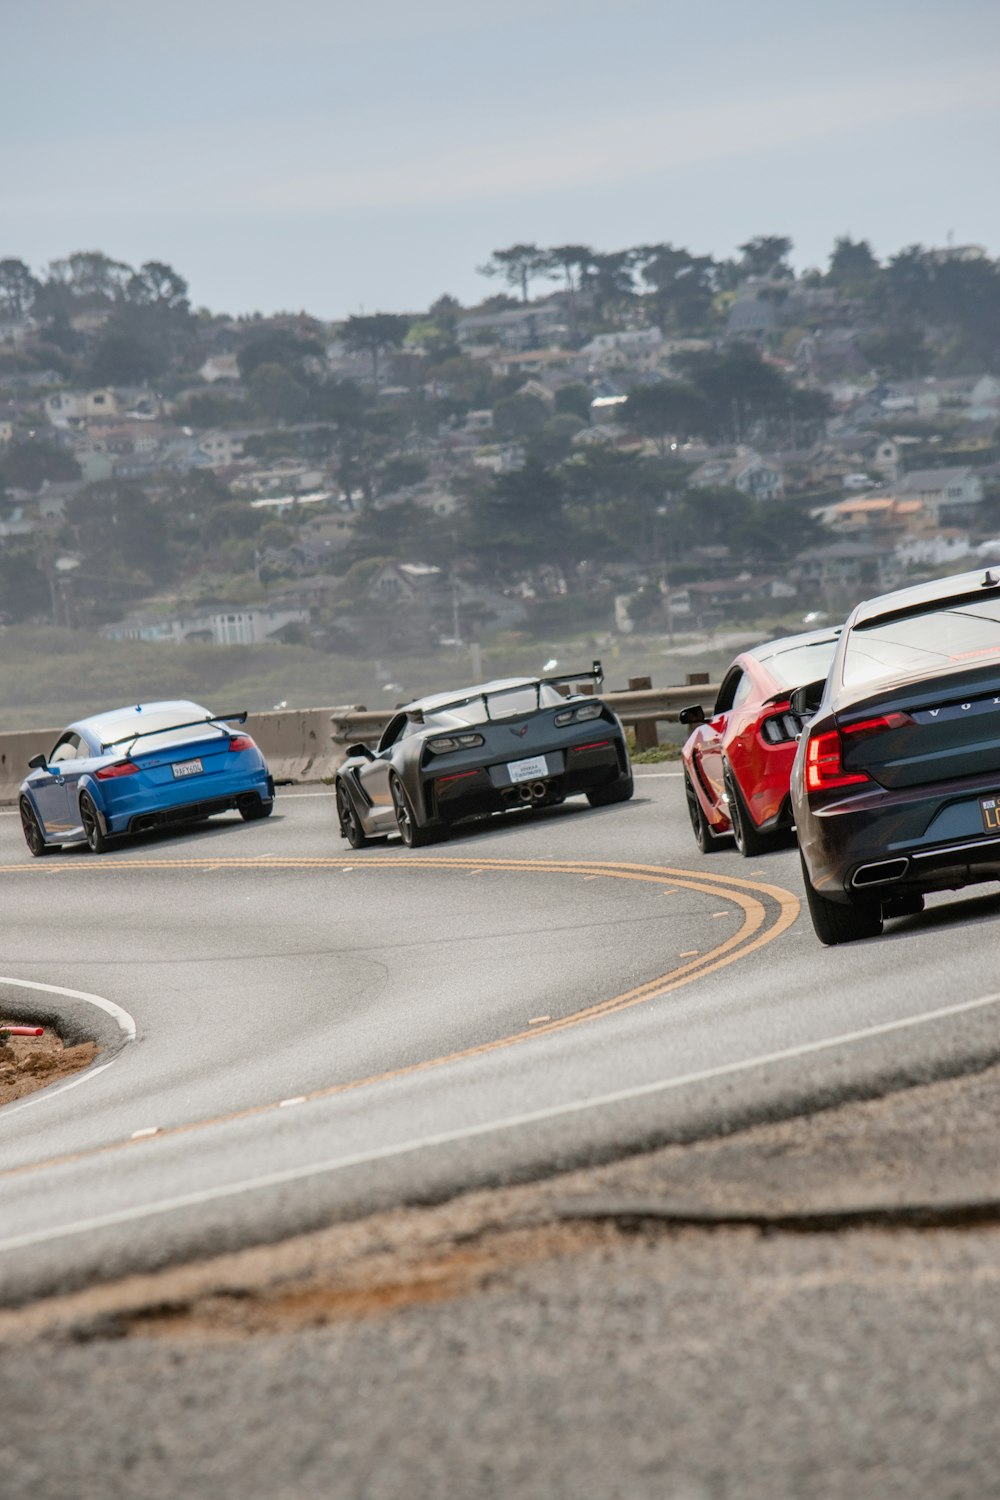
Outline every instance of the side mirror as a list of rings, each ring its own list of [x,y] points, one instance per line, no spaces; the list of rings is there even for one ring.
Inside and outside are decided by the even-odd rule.
[[[799,716],[810,716],[816,714],[821,701],[825,684],[825,679],[817,681],[797,688],[790,694],[789,703],[791,712]]]
[[[354,758],[359,757],[370,761],[376,758],[368,745],[361,743],[357,743],[348,747],[346,752],[347,758]]]
[[[700,704],[697,704],[681,709],[678,715],[679,722],[688,726],[692,726],[706,721],[706,715],[703,708]]]
[[[34,769],[39,769],[43,770],[47,769],[48,763],[47,757],[44,754],[40,753],[31,757],[27,763],[29,768]]]

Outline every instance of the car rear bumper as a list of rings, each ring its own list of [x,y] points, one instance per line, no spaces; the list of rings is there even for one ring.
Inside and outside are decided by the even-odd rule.
[[[1000,878],[1000,834],[984,828],[979,797],[995,792],[999,778],[992,775],[989,780],[955,793],[926,795],[927,789],[911,789],[896,793],[868,794],[809,812],[800,818],[797,833],[813,886],[829,899],[847,901],[866,895],[887,897],[897,893],[955,889]]]
[[[545,766],[522,781],[512,780],[508,763],[494,764],[460,772],[444,772],[424,780],[424,795],[429,817],[451,821],[478,813],[508,810],[515,807],[559,800],[606,785],[630,774],[624,744],[616,740],[610,740],[600,746],[552,751],[534,758],[545,760]]]
[[[109,834],[129,833],[186,822],[238,808],[246,802],[267,803],[274,799],[273,781],[266,769],[249,775],[205,777],[204,784],[196,788],[190,781],[183,781],[174,786],[166,785],[157,789],[157,797],[130,798],[124,806],[116,799],[115,805],[105,811],[105,823]]]

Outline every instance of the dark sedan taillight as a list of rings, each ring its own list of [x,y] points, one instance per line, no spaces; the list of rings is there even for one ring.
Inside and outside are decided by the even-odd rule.
[[[842,725],[838,728],[811,736],[807,746],[805,773],[806,792],[834,790],[854,785],[871,784],[873,779],[866,771],[859,769],[847,770],[843,764],[843,756],[855,743],[914,724],[911,716],[904,712],[892,712]]]
[[[837,789],[870,782],[870,778],[866,772],[845,770],[842,759],[843,747],[840,734],[836,729],[811,736],[807,746],[805,769],[805,789],[811,793]]]
[[[103,781],[136,774],[141,770],[140,766],[131,760],[124,760],[99,769],[94,773],[97,780]]]

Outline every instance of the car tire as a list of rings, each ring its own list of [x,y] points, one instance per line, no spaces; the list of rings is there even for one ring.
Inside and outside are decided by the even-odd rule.
[[[274,805],[273,799],[265,800],[258,797],[256,803],[237,806],[243,821],[255,821],[269,817],[273,811]]]
[[[768,851],[772,845],[770,837],[760,832],[753,821],[729,764],[724,766],[723,777],[729,809],[729,817],[736,849],[744,858],[754,858]]]
[[[828,946],[871,938],[880,935],[883,929],[882,902],[870,897],[853,901],[849,904],[835,902],[825,897],[813,887],[800,849],[800,858],[808,908],[814,930],[821,943]]]
[[[687,808],[696,845],[703,854],[714,852],[720,847],[720,840],[713,832],[699,800],[688,770],[684,769],[684,785]]]
[[[418,823],[410,800],[399,778],[393,775],[390,779],[390,788],[396,819],[397,828],[404,844],[409,848],[415,849],[426,846],[436,841],[437,832]]]
[[[348,843],[351,848],[362,849],[369,841],[364,831],[350,795],[343,783],[338,780],[336,784],[336,802],[341,835]]]
[[[81,823],[84,831],[86,844],[92,853],[97,854],[105,852],[109,846],[109,841],[102,828],[96,806],[88,793],[84,792],[80,794],[79,806]]]
[[[19,805],[19,809],[23,834],[30,854],[36,858],[46,856],[59,846],[50,845],[45,842],[44,835],[37,817],[31,804],[27,797],[21,797]]]
[[[613,782],[589,789],[586,794],[590,806],[596,808],[622,803],[631,799],[634,793],[634,777],[630,774]]]

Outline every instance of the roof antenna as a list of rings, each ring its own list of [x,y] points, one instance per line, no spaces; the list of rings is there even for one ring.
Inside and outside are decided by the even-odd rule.
[[[996,577],[988,567],[981,582],[981,587],[996,587],[1000,582],[1000,578]]]

